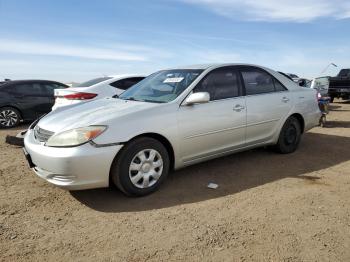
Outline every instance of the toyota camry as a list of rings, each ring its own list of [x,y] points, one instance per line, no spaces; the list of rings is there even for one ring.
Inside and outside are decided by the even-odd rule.
[[[127,195],[136,196],[145,195],[155,191],[166,178],[170,171],[236,152],[269,145],[274,146],[277,151],[284,154],[294,152],[298,147],[302,134],[318,124],[320,114],[315,90],[301,87],[283,75],[265,67],[245,64],[218,64],[214,65],[200,65],[159,71],[149,76],[117,97],[106,98],[64,110],[57,109],[31,125],[25,137],[25,154],[30,166],[38,176],[55,185],[71,190],[105,187],[114,184]]]

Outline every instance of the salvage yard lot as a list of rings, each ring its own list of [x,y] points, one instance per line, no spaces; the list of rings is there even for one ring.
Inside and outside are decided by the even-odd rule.
[[[183,260],[190,261],[294,261],[350,261],[350,103],[338,101],[332,105],[327,128],[315,128],[303,136],[299,151],[290,155],[281,155],[265,149],[252,150],[207,162],[172,173],[159,191],[149,196],[140,198],[127,198],[115,189],[104,189],[69,192],[52,186],[40,179],[28,168],[20,148],[5,144],[5,135],[16,134],[23,126],[15,130],[0,130],[0,260],[9,261],[67,260],[140,261],[148,260],[153,261]],[[210,181],[219,185],[218,189],[210,189],[206,187]]]

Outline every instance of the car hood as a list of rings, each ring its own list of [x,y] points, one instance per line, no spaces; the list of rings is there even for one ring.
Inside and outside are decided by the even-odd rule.
[[[108,125],[112,119],[120,118],[129,115],[161,105],[156,103],[151,103],[136,101],[130,101],[113,98],[106,98],[81,104],[67,109],[61,108],[51,112],[39,121],[38,126],[43,129],[51,131],[56,133],[71,129],[93,125]]]

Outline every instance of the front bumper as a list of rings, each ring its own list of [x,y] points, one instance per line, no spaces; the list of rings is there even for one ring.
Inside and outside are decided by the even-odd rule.
[[[112,163],[115,157],[122,147],[122,145],[114,145],[103,147],[96,147],[88,143],[75,147],[60,148],[54,147],[49,147],[45,146],[34,138],[34,132],[29,129],[24,139],[25,149],[29,156],[26,157],[32,161],[32,169],[38,176],[55,185],[70,190],[77,190],[94,188],[107,187],[109,184],[109,174]]]

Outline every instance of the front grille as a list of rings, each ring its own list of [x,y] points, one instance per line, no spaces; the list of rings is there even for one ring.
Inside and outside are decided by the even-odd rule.
[[[41,128],[39,126],[35,126],[34,131],[34,135],[37,140],[41,142],[47,142],[47,140],[55,133]]]

